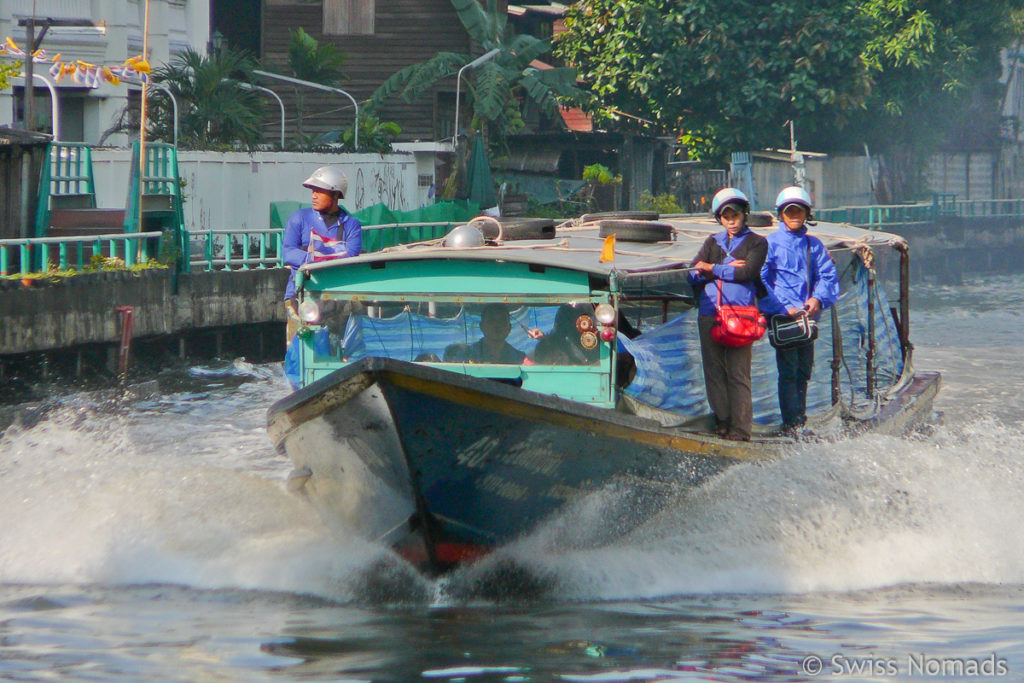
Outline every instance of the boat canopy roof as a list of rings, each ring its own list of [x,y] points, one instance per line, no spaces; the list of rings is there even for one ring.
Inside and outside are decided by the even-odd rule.
[[[599,223],[576,224],[571,221],[558,225],[553,239],[514,240],[474,247],[450,247],[443,244],[442,239],[395,246],[349,258],[306,264],[301,268],[308,272],[384,261],[423,260],[508,261],[562,268],[586,273],[607,279],[613,271],[620,280],[651,275],[663,271],[682,271],[693,261],[706,238],[724,229],[710,217],[696,216],[662,218],[658,223],[670,225],[672,240],[653,242],[634,241],[617,236],[614,260],[601,262],[600,257],[605,238],[601,236]],[[811,234],[819,238],[830,251],[860,247],[900,246],[906,243],[899,235],[878,231],[869,231],[843,224],[819,222],[809,226]],[[778,229],[775,222],[771,226],[751,228],[756,233],[766,235]]]

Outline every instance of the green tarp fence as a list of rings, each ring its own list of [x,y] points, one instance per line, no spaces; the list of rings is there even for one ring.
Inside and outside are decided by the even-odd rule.
[[[367,207],[352,214],[363,224],[363,251],[376,251],[389,246],[424,240],[439,238],[448,232],[450,224],[465,222],[479,215],[481,210],[475,202],[458,200],[440,202],[408,211],[393,211],[382,203]],[[308,205],[301,202],[291,201],[270,202],[270,228],[283,229],[290,215],[296,210]],[[444,225],[424,225],[430,223],[441,223]],[[374,226],[388,226],[378,228]]]

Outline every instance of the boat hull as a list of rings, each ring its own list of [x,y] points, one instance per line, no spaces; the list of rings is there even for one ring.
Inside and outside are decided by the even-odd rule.
[[[666,497],[700,483],[734,463],[777,457],[793,444],[778,438],[745,443],[725,441],[712,435],[663,427],[651,420],[517,389],[491,380],[469,377],[425,366],[374,358],[350,364],[274,405],[269,412],[270,438],[296,465],[295,489],[306,495],[327,520],[393,546],[410,561],[430,572],[440,573],[534,531],[554,517],[570,515],[578,506],[598,506],[608,539],[630,531],[659,509]],[[898,412],[908,423],[910,413],[931,407],[909,396]],[[937,377],[916,387],[920,396],[935,395]]]

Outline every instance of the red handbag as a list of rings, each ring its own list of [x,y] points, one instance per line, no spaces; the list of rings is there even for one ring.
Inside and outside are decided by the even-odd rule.
[[[767,329],[767,321],[756,306],[722,305],[722,281],[715,279],[718,290],[717,311],[715,319],[710,331],[712,339],[720,345],[730,347],[741,347],[749,345],[763,337]]]

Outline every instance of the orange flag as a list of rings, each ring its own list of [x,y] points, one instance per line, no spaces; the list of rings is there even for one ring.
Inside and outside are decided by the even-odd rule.
[[[601,253],[599,260],[602,263],[610,261],[614,261],[615,255],[615,233],[609,235],[605,238]]]

